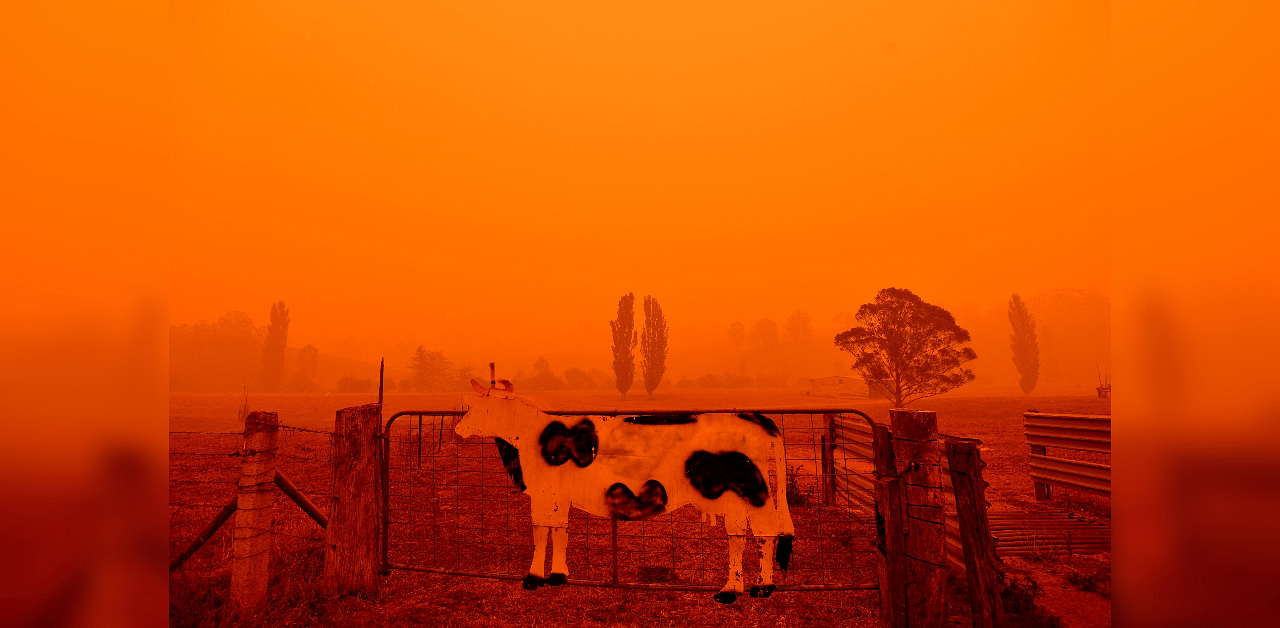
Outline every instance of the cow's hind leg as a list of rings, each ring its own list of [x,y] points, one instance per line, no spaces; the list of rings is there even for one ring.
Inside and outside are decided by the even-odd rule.
[[[773,566],[776,537],[768,537],[761,542],[760,579],[760,584],[751,587],[750,592],[751,597],[769,597],[776,589],[773,580]]]
[[[742,557],[745,545],[745,539],[744,530],[730,522],[727,516],[725,520],[729,543],[729,562],[728,577],[726,583],[720,592],[716,593],[713,597],[716,601],[727,604],[734,602],[744,591]]]
[[[533,560],[528,574],[523,581],[523,587],[527,590],[534,590],[546,583],[545,572],[545,553],[549,528],[545,526],[533,525],[534,552]]]
[[[552,548],[552,564],[551,573],[547,581],[549,585],[556,586],[563,585],[567,580],[567,563],[566,559],[568,538],[567,527],[552,527],[550,531]]]

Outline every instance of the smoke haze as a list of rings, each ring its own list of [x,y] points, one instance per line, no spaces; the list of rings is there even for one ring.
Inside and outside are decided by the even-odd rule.
[[[194,7],[174,5],[175,205],[169,317],[180,326],[244,311],[261,327],[271,302],[284,299],[291,311],[290,347],[313,344],[325,355],[370,362],[385,356],[398,377],[417,345],[444,352],[455,364],[497,364],[510,375],[544,356],[557,374],[570,367],[609,369],[609,327],[619,294],[654,295],[671,323],[669,379],[742,370],[726,330],[772,319],[785,345],[787,319],[798,311],[809,315],[813,346],[796,355],[748,358],[746,368],[786,378],[846,373],[850,363],[830,346],[842,319],[884,287],[902,287],[952,311],[975,336],[979,376],[1004,387],[1008,378],[1007,322],[1000,311],[1010,294],[1049,295],[1060,289],[1088,290],[1095,304],[1109,300],[1109,217],[1103,195],[1107,5],[1000,7],[826,6],[797,11],[768,6],[659,4],[642,7],[339,7],[291,3],[246,9],[232,5]],[[1041,323],[1062,352],[1110,328],[1104,306],[1077,310],[1053,302]],[[1087,349],[1060,355],[1058,382],[1090,384],[1107,340],[1093,339]]]

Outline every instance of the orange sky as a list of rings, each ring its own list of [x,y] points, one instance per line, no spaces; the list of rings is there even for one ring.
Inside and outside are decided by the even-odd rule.
[[[378,3],[346,5],[175,2],[171,5],[174,87],[173,227],[170,275],[170,321],[181,324],[241,309],[264,325],[270,302],[283,298],[294,314],[289,343],[332,351],[349,335],[367,359],[401,343],[424,343],[464,361],[529,360],[553,346],[571,359],[608,364],[608,326],[621,293],[657,296],[673,326],[673,359],[687,336],[722,332],[731,323],[807,310],[818,328],[894,285],[950,308],[990,309],[1015,292],[1030,295],[1065,287],[1110,291],[1110,214],[1105,195],[1109,3],[999,3],[979,7],[928,3],[647,3],[643,6]]]

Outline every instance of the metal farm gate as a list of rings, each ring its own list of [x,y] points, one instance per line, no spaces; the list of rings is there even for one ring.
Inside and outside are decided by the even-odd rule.
[[[401,411],[385,422],[382,483],[382,568],[519,580],[526,575],[533,555],[530,498],[513,487],[492,438],[459,439],[452,428],[466,411]],[[772,418],[782,431],[786,456],[787,495],[795,528],[794,549],[789,570],[774,572],[779,590],[866,590],[878,588],[876,535],[870,417],[850,409],[697,410],[701,413],[759,412]],[[715,591],[723,585],[727,570],[728,539],[722,522],[706,523],[696,510],[687,506],[643,521],[619,521],[590,515],[575,508],[570,515],[567,560],[572,584],[612,587]],[[755,537],[749,537],[743,565],[745,574],[756,573],[761,552]],[[548,412],[556,416],[631,416],[642,412]],[[774,495],[776,459],[771,458],[765,471]]]

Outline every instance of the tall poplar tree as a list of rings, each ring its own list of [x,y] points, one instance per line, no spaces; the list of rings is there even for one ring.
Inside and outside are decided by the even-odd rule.
[[[633,351],[638,342],[638,336],[634,328],[634,296],[631,292],[619,298],[617,320],[611,321],[612,337],[613,366],[616,386],[624,399],[634,380],[634,373],[635,369]]]
[[[1013,294],[1009,304],[1008,316],[1012,329],[1010,340],[1014,363],[1020,375],[1019,384],[1024,393],[1029,394],[1035,387],[1038,381],[1039,369],[1039,353],[1034,318],[1018,294]]]
[[[667,355],[668,328],[666,320],[661,308],[656,299],[646,295],[643,305],[645,317],[645,324],[640,341],[643,375],[646,390],[651,400],[654,391],[662,381],[665,370],[665,359]]]
[[[284,360],[287,343],[288,326],[290,322],[289,313],[283,300],[273,304],[270,314],[270,320],[264,345],[262,359],[262,384],[265,392],[275,393],[280,391],[284,378]]]

